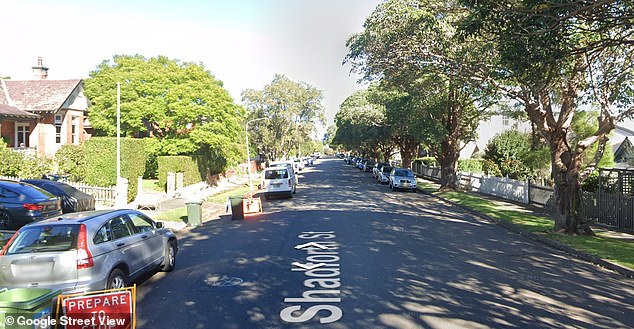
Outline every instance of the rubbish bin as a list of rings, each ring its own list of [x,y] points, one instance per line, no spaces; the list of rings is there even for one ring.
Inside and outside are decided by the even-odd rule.
[[[241,196],[230,196],[229,199],[231,205],[232,219],[233,220],[244,220],[243,203],[243,197]]]
[[[191,200],[186,203],[187,207],[188,221],[188,226],[192,227],[196,227],[202,224],[202,200]]]
[[[9,290],[3,290],[0,294],[0,328],[4,329],[9,328],[13,329],[34,328],[33,323],[21,325],[17,322],[19,317],[23,316],[25,320],[31,319],[34,320],[42,320],[42,323],[50,323],[50,321],[44,319],[50,319],[52,313],[53,299],[59,295],[61,291],[52,291],[51,289],[39,288],[16,288]],[[37,328],[47,328],[38,326]]]

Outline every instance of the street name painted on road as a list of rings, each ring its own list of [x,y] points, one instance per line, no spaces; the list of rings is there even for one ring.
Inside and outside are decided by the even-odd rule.
[[[319,289],[308,290],[302,293],[302,297],[284,299],[285,303],[301,304],[288,306],[280,311],[280,316],[283,321],[293,323],[303,323],[315,318],[320,311],[327,311],[330,315],[319,317],[319,322],[323,324],[335,322],[343,317],[343,311],[337,306],[331,303],[341,303],[340,280],[339,245],[333,240],[336,236],[333,231],[323,232],[315,232],[311,231],[299,233],[298,238],[303,239],[320,239],[320,241],[311,241],[307,243],[296,245],[295,249],[307,252],[306,262],[292,262],[291,271],[302,271],[308,278],[304,280],[304,286],[308,288],[323,288]],[[303,309],[305,303],[311,303],[309,307]]]

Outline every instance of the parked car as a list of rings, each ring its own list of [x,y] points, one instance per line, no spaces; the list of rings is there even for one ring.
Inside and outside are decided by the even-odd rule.
[[[48,192],[35,186],[21,182],[6,180],[0,180],[0,229],[12,229],[16,230],[25,225],[35,221],[62,214],[61,202],[59,198]]]
[[[312,157],[303,157],[302,160],[304,164],[304,166],[310,166],[314,165],[314,158]]]
[[[389,180],[389,185],[392,190],[405,189],[411,190],[412,192],[416,192],[416,185],[417,183],[416,178],[411,169],[405,168],[393,168],[390,173]]]
[[[138,277],[150,273],[158,269],[168,272],[174,269],[178,249],[176,236],[160,222],[155,222],[144,214],[135,210],[108,210],[72,213],[26,225],[20,229],[2,250],[0,258],[0,286],[10,288],[19,288],[34,287],[60,290],[65,293],[92,291],[125,287]]]
[[[378,180],[381,172],[382,167],[390,164],[378,162],[373,166],[372,170],[373,178]]]
[[[264,171],[261,186],[264,190],[264,197],[268,200],[272,196],[283,195],[292,198],[294,193],[296,193],[296,185],[294,180],[290,174],[291,169],[286,166],[277,166],[266,168]]]
[[[295,185],[299,185],[298,177],[296,167],[293,161],[288,160],[286,161],[279,161],[271,162],[268,167],[283,166],[289,168],[289,173],[291,177],[295,182]]]
[[[377,181],[381,184],[388,184],[389,182],[389,177],[393,167],[392,167],[388,165],[383,165],[385,166],[382,166],[378,176],[377,177]]]
[[[363,169],[364,172],[372,172],[375,165],[375,162],[371,160],[367,160],[364,164]]]
[[[305,168],[305,164],[303,160],[300,158],[295,158],[293,161],[294,164],[298,172],[304,169]]]
[[[55,181],[42,179],[29,179],[21,181],[38,187],[60,198],[63,213],[77,212],[95,210],[95,198],[91,195],[83,192],[65,183]]]

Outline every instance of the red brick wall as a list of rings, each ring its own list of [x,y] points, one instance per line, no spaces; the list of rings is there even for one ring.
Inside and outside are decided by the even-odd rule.
[[[15,128],[14,121],[8,121],[2,120],[0,134],[3,137],[7,137],[9,138],[8,142],[9,142],[8,146],[10,147],[14,147],[15,132]]]

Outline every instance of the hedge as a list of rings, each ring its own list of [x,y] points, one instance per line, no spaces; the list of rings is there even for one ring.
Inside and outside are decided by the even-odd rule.
[[[187,186],[203,181],[205,176],[202,176],[197,164],[194,158],[190,156],[157,156],[158,168],[158,177],[160,186],[166,189],[167,181],[167,172],[183,172],[184,176],[184,185]]]
[[[88,184],[100,186],[107,186],[116,185],[116,137],[92,137],[84,142],[83,146],[86,160],[86,165],[85,180]],[[145,171],[146,157],[144,149],[144,141],[141,139],[125,138],[121,138],[121,176],[128,179],[128,202],[132,201],[136,197],[138,180],[138,176],[143,176]]]
[[[167,183],[167,172],[183,172],[184,176],[184,186],[195,184],[207,180],[208,176],[220,173],[225,164],[224,159],[210,154],[205,156],[201,155],[191,156],[161,156],[157,157],[158,169],[158,177],[160,186],[166,189]]]

